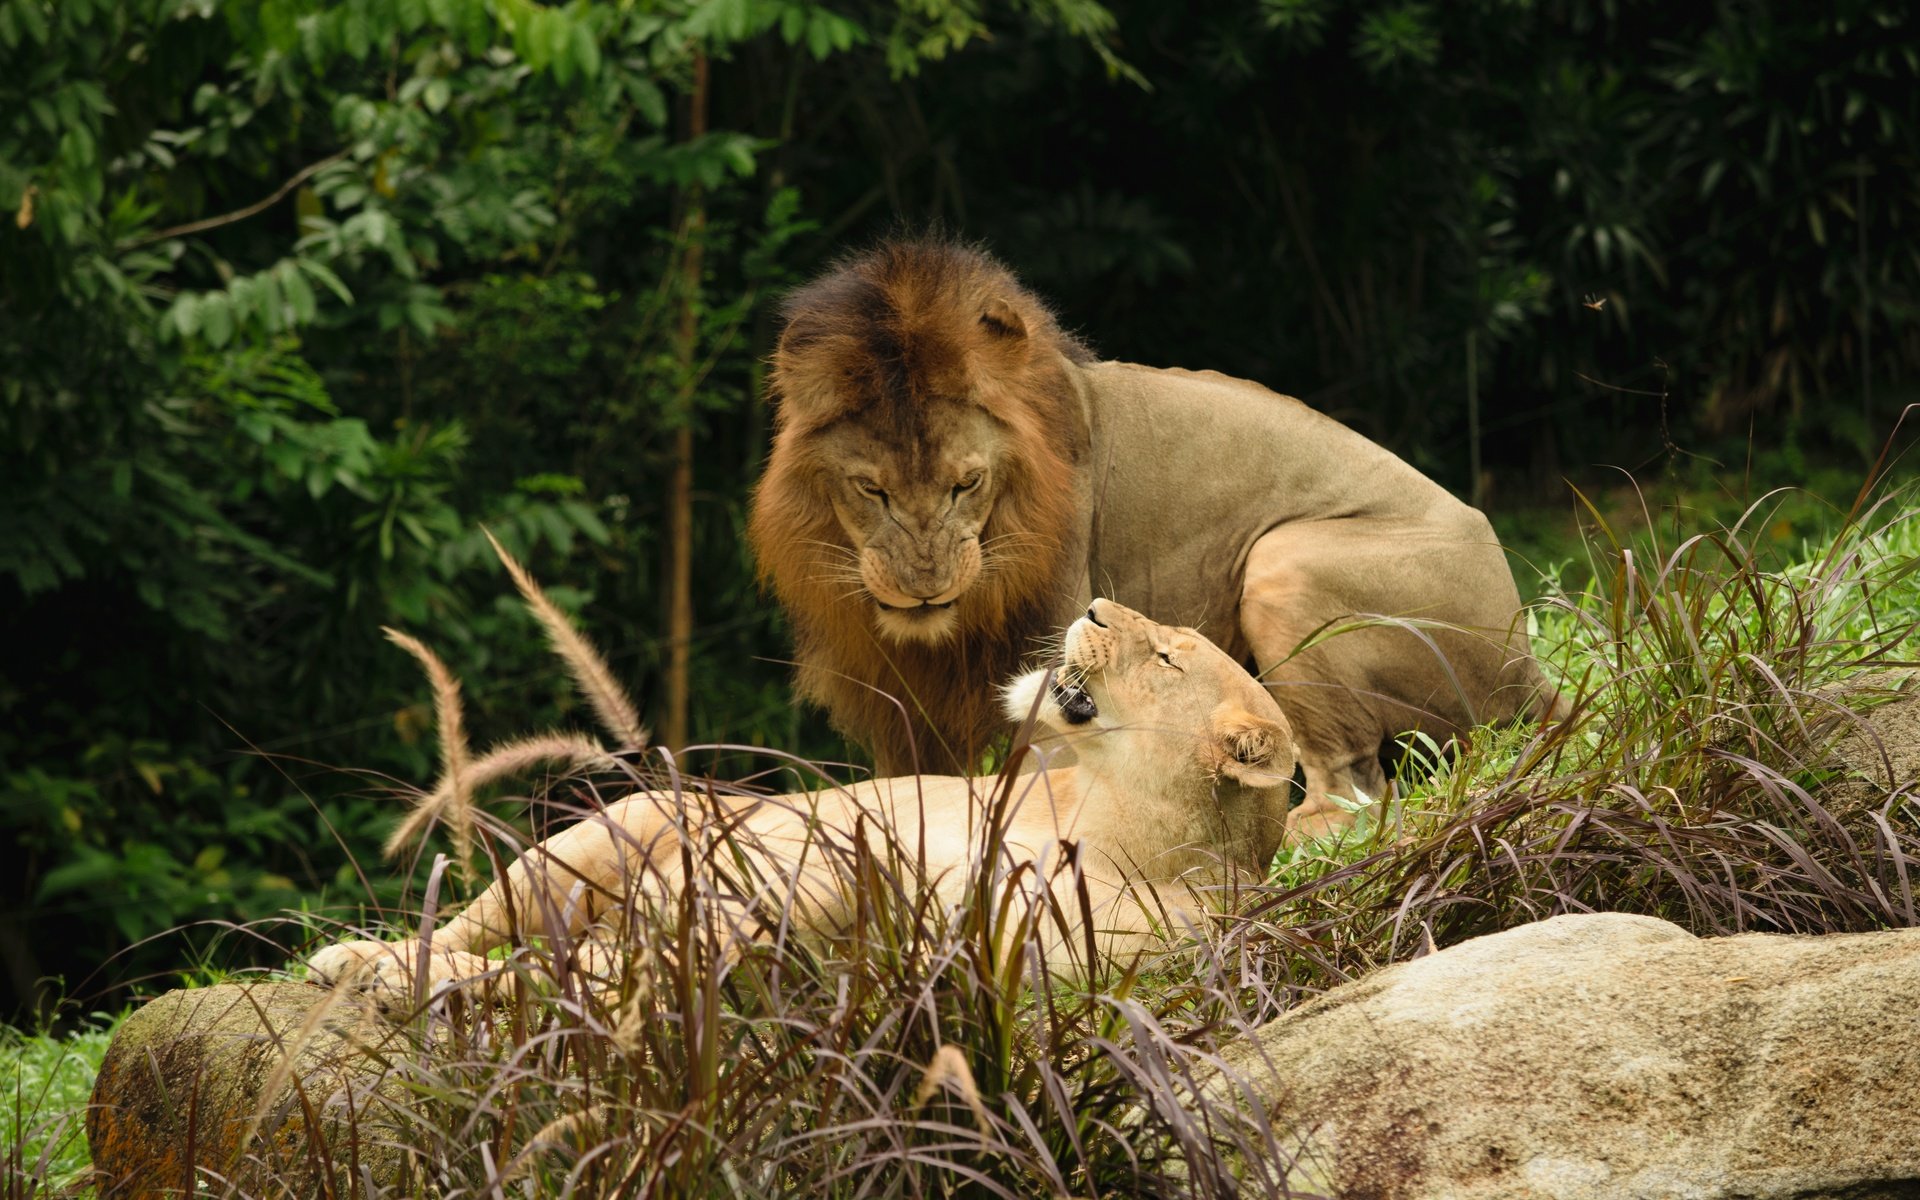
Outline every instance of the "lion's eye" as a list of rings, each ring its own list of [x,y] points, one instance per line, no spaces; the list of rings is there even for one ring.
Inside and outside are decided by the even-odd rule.
[[[864,495],[870,498],[884,503],[888,497],[886,491],[870,480],[864,479],[856,479],[852,481],[856,489]]]
[[[982,472],[976,472],[963,479],[954,486],[952,494],[956,498],[962,495],[967,494],[977,489],[983,480],[984,476]]]
[[[1161,663],[1170,667],[1177,667],[1173,660],[1172,651],[1165,649],[1161,649],[1157,651],[1158,657]]]

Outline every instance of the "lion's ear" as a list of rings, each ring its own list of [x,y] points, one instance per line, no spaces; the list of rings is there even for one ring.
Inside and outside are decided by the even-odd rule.
[[[1219,772],[1248,787],[1263,788],[1279,786],[1291,780],[1294,764],[1294,747],[1291,731],[1283,718],[1277,721],[1255,715],[1237,706],[1223,705],[1213,716],[1215,759]]]
[[[980,317],[981,326],[997,336],[1016,339],[1025,339],[1028,335],[1027,323],[1012,303],[1003,297],[996,297],[987,304]]]

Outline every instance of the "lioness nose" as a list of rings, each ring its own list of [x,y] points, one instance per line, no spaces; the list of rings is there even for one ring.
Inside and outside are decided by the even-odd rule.
[[[1107,623],[1101,620],[1098,614],[1098,610],[1102,602],[1096,599],[1087,611],[1086,616],[1091,623],[1102,628],[1107,628]]]

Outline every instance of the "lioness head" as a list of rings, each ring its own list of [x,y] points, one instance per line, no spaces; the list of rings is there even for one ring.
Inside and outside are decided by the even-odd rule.
[[[963,629],[1004,622],[1010,583],[1024,581],[1029,593],[1050,582],[1073,506],[1071,462],[1078,448],[1061,357],[1085,357],[1085,351],[1060,331],[1050,312],[994,261],[971,248],[941,243],[891,244],[847,263],[791,297],[771,376],[779,428],[766,479],[757,498],[753,537],[764,568],[793,603],[798,584],[822,580],[843,603],[851,591],[865,602],[875,628],[898,641],[939,642]],[[804,541],[791,537],[797,524],[810,527]]]
[[[1095,599],[1086,614],[1067,629],[1062,660],[1049,687],[1045,668],[1025,674],[1004,690],[1007,714],[1019,722],[1035,712],[1040,723],[1070,738],[1082,766],[1125,782],[1129,791],[1178,798],[1198,784],[1227,784],[1270,794],[1282,820],[1294,764],[1294,746],[1290,726],[1269,693],[1242,666],[1193,629],[1160,625],[1111,600]],[[1268,821],[1256,838],[1270,856],[1282,832],[1277,821]]]

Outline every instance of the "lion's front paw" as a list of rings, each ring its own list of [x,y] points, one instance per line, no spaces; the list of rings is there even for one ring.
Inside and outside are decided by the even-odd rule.
[[[395,952],[395,944],[366,940],[358,940],[326,946],[309,957],[306,963],[309,980],[322,986],[356,985],[378,959]]]
[[[309,978],[324,986],[345,988],[370,995],[385,1008],[412,1002],[422,946],[417,939],[399,942],[353,941],[326,947],[308,958]],[[493,965],[483,956],[433,945],[427,958],[426,998],[437,996],[449,989],[487,976]]]

